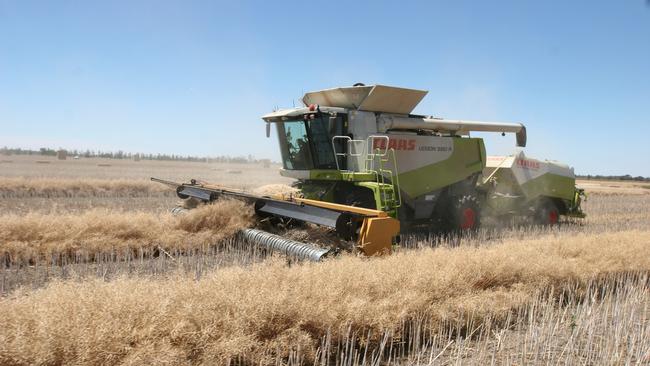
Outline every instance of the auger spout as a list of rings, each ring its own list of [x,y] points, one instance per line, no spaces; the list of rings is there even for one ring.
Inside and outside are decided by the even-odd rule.
[[[461,135],[465,135],[473,131],[482,132],[515,133],[516,137],[517,146],[521,147],[525,147],[527,138],[526,133],[526,127],[520,123],[490,122],[442,119],[440,118],[407,117],[401,116],[383,115],[378,118],[378,131],[384,133],[392,129],[419,130],[445,131]]]

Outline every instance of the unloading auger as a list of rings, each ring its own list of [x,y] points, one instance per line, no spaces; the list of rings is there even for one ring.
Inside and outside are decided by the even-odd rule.
[[[353,242],[355,248],[367,256],[390,254],[392,245],[399,241],[400,224],[398,220],[391,217],[384,211],[289,196],[263,196],[237,190],[224,188],[192,180],[188,183],[178,183],[151,177],[151,180],[174,188],[178,197],[185,200],[192,198],[207,204],[223,198],[239,199],[252,205],[258,218],[272,223],[308,223],[332,229],[341,240]],[[242,229],[242,235],[249,242],[290,256],[317,261],[330,254],[330,250],[289,239],[259,229]]]

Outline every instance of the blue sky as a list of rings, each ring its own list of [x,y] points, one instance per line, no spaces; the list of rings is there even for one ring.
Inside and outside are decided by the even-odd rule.
[[[514,1],[341,2],[95,1],[0,1],[0,145],[37,148],[42,146],[202,155],[252,155],[279,159],[276,138],[266,139],[260,116],[278,107],[291,107],[307,91],[362,82],[412,87],[431,91],[414,112],[452,118],[526,123],[528,130],[528,155],[565,161],[582,173],[650,175],[650,7],[645,0],[603,1]],[[487,136],[488,153],[511,153],[514,149],[513,137]]]

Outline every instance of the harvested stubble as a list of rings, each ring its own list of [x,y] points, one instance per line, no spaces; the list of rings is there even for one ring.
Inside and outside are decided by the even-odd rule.
[[[94,158],[62,161],[51,160],[52,164],[35,164],[34,160],[40,158],[36,156],[14,156],[14,164],[5,164],[0,172],[3,177],[24,177],[40,179],[60,178],[65,179],[108,179],[148,181],[150,177],[158,177],[175,181],[186,181],[193,178],[230,187],[250,189],[264,184],[275,183],[291,184],[292,179],[284,177],[267,169],[255,164],[236,164],[196,162],[143,160],[136,162],[125,159],[110,159]],[[242,175],[225,174],[225,170],[236,169],[242,171]],[[111,164],[110,168],[97,166],[99,164]],[[219,167],[219,171],[211,170]]]
[[[114,210],[118,212],[126,210],[136,212],[144,212],[159,213],[169,211],[178,201],[178,197],[163,194],[159,196],[135,197],[94,197],[90,198],[76,197],[64,197],[46,198],[38,197],[6,198],[0,199],[0,217],[9,213],[17,215],[26,215],[31,213],[52,214],[69,214],[74,213],[79,214],[91,210]]]
[[[39,178],[9,177],[1,177],[0,182],[0,198],[13,198],[36,197],[46,198],[67,197],[87,198],[92,197],[145,197],[165,195],[173,195],[174,191],[160,184],[142,180],[129,180],[121,179],[115,180],[82,178],[84,179]]]
[[[82,178],[78,180],[57,178],[0,178],[0,214],[11,213],[22,215],[30,213],[77,213],[99,208],[103,209],[156,212],[157,213],[169,210],[178,200],[174,190],[163,185],[143,180],[115,180]],[[261,195],[294,194],[296,190],[287,185],[279,184],[272,184],[251,189],[252,193]]]
[[[83,364],[224,363],[230,360],[266,364],[275,363],[278,359],[321,363],[351,350],[374,358],[387,352],[386,334],[397,344],[408,337],[404,324],[416,324],[424,340],[435,337],[442,324],[453,324],[470,317],[475,325],[505,323],[510,315],[538,300],[540,293],[559,292],[567,287],[577,294],[592,280],[629,272],[646,273],[650,270],[650,231],[632,231],[613,234],[562,236],[548,236],[532,240],[510,240],[488,247],[435,248],[411,251],[380,259],[346,257],[320,264],[307,264],[288,267],[282,263],[266,263],[243,268],[236,267],[219,270],[197,281],[182,275],[172,279],[120,279],[108,283],[97,280],[82,283],[66,282],[54,283],[41,290],[23,293],[19,291],[0,301],[0,364]]]
[[[60,215],[50,214],[4,215],[0,221],[0,253],[8,257],[10,262],[34,261],[48,258],[54,255],[85,255],[97,253],[154,248],[160,247],[169,250],[187,250],[216,244],[221,240],[233,235],[241,228],[253,225],[252,208],[239,201],[233,200],[224,200],[212,205],[206,205],[191,211],[188,215],[177,217],[169,213],[153,214],[149,213],[108,210],[92,210],[79,214],[66,214]]]
[[[518,365],[532,364],[563,365],[619,365],[650,364],[650,293],[648,289],[650,279],[647,273],[626,273],[590,281],[586,286],[570,287],[560,294],[551,292],[545,293],[511,315],[505,322],[493,321],[491,317],[482,322],[477,322],[470,318],[451,323],[440,332],[447,337],[433,337],[419,333],[417,327],[408,334],[410,338],[420,338],[421,342],[415,344],[408,342],[404,345],[398,344],[393,351],[396,364],[421,365],[425,364]],[[472,337],[459,337],[458,328],[466,327]]]
[[[98,179],[86,178],[76,179],[52,178],[0,177],[0,198],[27,198],[31,197],[48,198],[62,198],[121,197],[145,197],[172,196],[176,195],[174,190],[164,185],[146,180],[108,179]],[[297,193],[297,189],[284,184],[268,184],[250,190],[253,194],[264,195],[288,195]]]

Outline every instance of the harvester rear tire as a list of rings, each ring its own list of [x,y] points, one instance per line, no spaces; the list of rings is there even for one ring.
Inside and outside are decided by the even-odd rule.
[[[559,223],[560,212],[556,204],[552,200],[548,199],[543,199],[539,204],[537,209],[535,213],[535,222],[540,225],[547,226],[551,226],[558,225]]]
[[[447,221],[448,231],[455,233],[468,234],[477,232],[480,226],[481,217],[480,216],[480,209],[477,197],[473,195],[456,196],[452,198],[450,210]]]

